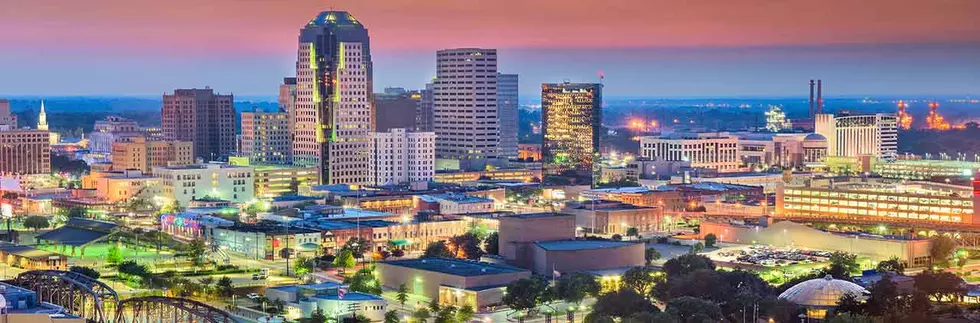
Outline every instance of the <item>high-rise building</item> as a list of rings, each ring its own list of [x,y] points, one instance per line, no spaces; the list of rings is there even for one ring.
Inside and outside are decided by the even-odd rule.
[[[836,117],[832,114],[817,114],[815,122],[815,132],[826,137],[828,148],[827,152],[828,156],[846,157],[854,157],[869,156],[886,159],[893,159],[897,156],[898,137],[897,133],[898,121],[894,114],[877,113],[879,114],[850,115]]]
[[[712,132],[710,133],[675,133],[658,136],[646,136],[640,138],[640,147],[641,157],[658,161],[679,161],[690,162],[690,167],[715,169],[719,172],[733,172],[740,171],[739,137],[726,132]]]
[[[278,101],[280,109],[285,111],[287,115],[290,140],[291,142],[293,136],[295,117],[295,107],[297,92],[296,81],[296,77],[285,77],[282,84],[280,84],[279,91]],[[292,151],[292,147],[290,146],[290,152]]]
[[[203,89],[176,89],[173,94],[163,94],[162,121],[164,139],[170,141],[188,141],[194,144],[194,157],[209,161],[217,160],[230,155],[235,151],[236,147],[235,121],[236,113],[233,107],[234,95],[226,95],[216,94],[212,88]]]
[[[602,119],[601,107],[602,103],[602,84],[594,83],[547,83],[543,84],[541,93],[543,138],[542,153],[545,181],[557,175],[572,176],[576,183],[594,185],[597,178],[599,155],[599,142]]]
[[[427,83],[424,89],[420,91],[421,96],[418,107],[418,111],[416,114],[416,122],[418,131],[430,132],[434,131],[433,119],[434,109],[434,100],[433,95],[434,83]]]
[[[256,110],[249,112],[242,112],[241,117],[241,139],[242,145],[240,154],[248,158],[252,164],[288,164],[291,160],[291,148],[292,142],[289,127],[289,119],[287,111],[269,112]]]
[[[419,107],[422,96],[420,92],[416,91],[407,91],[401,88],[386,88],[384,92],[375,94],[375,131],[380,132],[386,132],[393,129],[406,129],[412,131],[417,130],[417,123]]]
[[[500,134],[500,154],[501,158],[513,159],[518,157],[518,140],[519,78],[517,74],[498,74],[498,81],[497,85],[498,95],[497,99]]]
[[[194,159],[193,155],[194,144],[186,141],[156,141],[148,140],[142,137],[134,137],[112,143],[111,159],[114,170],[139,170],[144,173],[150,173],[154,167],[177,166],[191,164]]]
[[[371,155],[370,172],[373,185],[383,185],[400,184],[432,181],[435,173],[435,132],[410,132],[405,129],[392,129],[387,132],[376,132],[371,134]]]
[[[17,128],[17,115],[13,114],[10,108],[10,102],[5,99],[0,99],[0,130],[6,129],[8,130]]]
[[[177,201],[180,206],[187,206],[190,200],[210,198],[230,201],[234,203],[241,203],[251,200],[254,196],[255,189],[254,184],[254,170],[248,166],[239,166],[221,163],[200,164],[166,167],[154,167],[153,172],[154,176],[161,178],[163,198]]]
[[[436,157],[440,159],[458,160],[460,168],[471,170],[482,169],[488,164],[496,163],[499,155],[499,127],[497,103],[497,53],[495,49],[462,48],[437,51],[437,76],[434,82],[433,94],[434,104],[433,124],[436,135]]]
[[[300,30],[296,76],[297,76],[293,150],[295,164],[317,167],[321,184],[369,184],[370,134],[373,130],[373,119],[372,92],[373,86],[372,65],[368,30],[349,13],[341,11],[326,11],[320,13]]]
[[[8,130],[6,131],[0,131],[0,175],[7,174],[29,175],[34,174],[47,174],[51,172],[50,155],[51,150],[50,141],[50,132],[41,130]]]

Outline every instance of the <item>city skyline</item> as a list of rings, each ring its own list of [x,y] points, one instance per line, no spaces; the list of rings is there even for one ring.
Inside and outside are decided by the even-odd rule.
[[[350,12],[371,27],[376,76],[375,93],[387,85],[419,89],[434,75],[435,50],[464,47],[496,48],[501,52],[500,70],[523,75],[522,92],[531,93],[540,83],[561,81],[594,82],[601,70],[606,76],[607,96],[640,95],[671,97],[762,95],[782,96],[802,93],[794,82],[819,77],[836,86],[827,90],[829,96],[890,94],[931,95],[974,94],[980,65],[980,29],[968,15],[980,9],[975,1],[951,0],[938,7],[927,1],[904,1],[901,6],[874,0],[853,4],[843,1],[773,3],[753,0],[745,0],[718,5],[699,5],[626,1],[597,10],[588,3],[518,2],[488,8],[438,1],[421,3],[340,1],[329,5]],[[172,88],[212,86],[237,95],[274,95],[281,75],[289,75],[294,63],[296,30],[313,13],[330,9],[314,1],[298,1],[289,7],[266,1],[211,2],[204,4],[186,1],[164,6],[154,2],[131,4],[113,0],[101,0],[102,6],[86,3],[83,7],[39,1],[17,6],[16,16],[0,13],[0,28],[0,41],[13,49],[0,54],[0,69],[18,77],[0,81],[0,93],[7,95],[155,95]],[[486,29],[488,22],[503,19],[509,22]],[[132,80],[135,70],[154,76]],[[227,14],[212,17],[213,10],[225,10]],[[48,83],[43,91],[30,84]],[[589,19],[603,23],[569,23]],[[64,25],[73,25],[67,34]]]

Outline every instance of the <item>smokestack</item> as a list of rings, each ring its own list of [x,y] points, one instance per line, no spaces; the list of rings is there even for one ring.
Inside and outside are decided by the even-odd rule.
[[[822,88],[822,80],[817,79],[817,100],[816,98],[817,103],[817,111],[818,115],[823,113],[823,109]]]
[[[812,118],[814,117],[814,88],[815,84],[814,80],[811,79],[809,82],[809,91],[810,89],[809,96],[809,117]]]

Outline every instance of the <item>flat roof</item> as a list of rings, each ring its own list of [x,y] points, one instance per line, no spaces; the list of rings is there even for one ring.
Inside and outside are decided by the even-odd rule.
[[[8,243],[0,244],[0,250],[7,253],[17,255],[23,257],[35,259],[42,258],[47,258],[53,256],[62,256],[59,254],[34,248],[35,247],[13,244]]]
[[[418,259],[410,259],[381,262],[383,264],[441,273],[459,276],[473,276],[490,275],[523,272],[527,272],[527,270],[507,265],[489,263],[470,260],[443,258],[420,258]]]
[[[560,217],[571,217],[575,215],[553,212],[555,213],[549,212],[547,213],[532,213],[520,214],[504,216],[502,218],[512,218],[529,219],[537,218]]]
[[[556,240],[554,241],[539,241],[535,242],[536,245],[548,251],[561,251],[584,250],[617,248],[636,244],[632,242],[600,240]]]
[[[287,228],[284,226],[264,225],[237,225],[220,229],[230,230],[228,231],[249,232],[256,232],[270,234],[297,234],[316,233],[320,231],[291,226]]]
[[[308,298],[316,299],[331,300],[344,301],[361,301],[378,300],[382,300],[382,297],[375,295],[358,292],[348,292],[344,294],[343,298],[339,298],[339,295],[315,295]]]
[[[428,196],[435,199],[442,200],[450,201],[462,204],[481,203],[491,203],[494,201],[491,199],[482,197],[472,196],[464,194],[448,193],[444,194],[433,194]]]

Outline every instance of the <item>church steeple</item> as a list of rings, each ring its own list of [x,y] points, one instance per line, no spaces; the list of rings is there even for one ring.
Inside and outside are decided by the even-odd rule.
[[[38,118],[37,130],[49,130],[48,124],[46,118],[46,114],[44,106],[44,102],[42,99],[41,104],[41,106]]]

